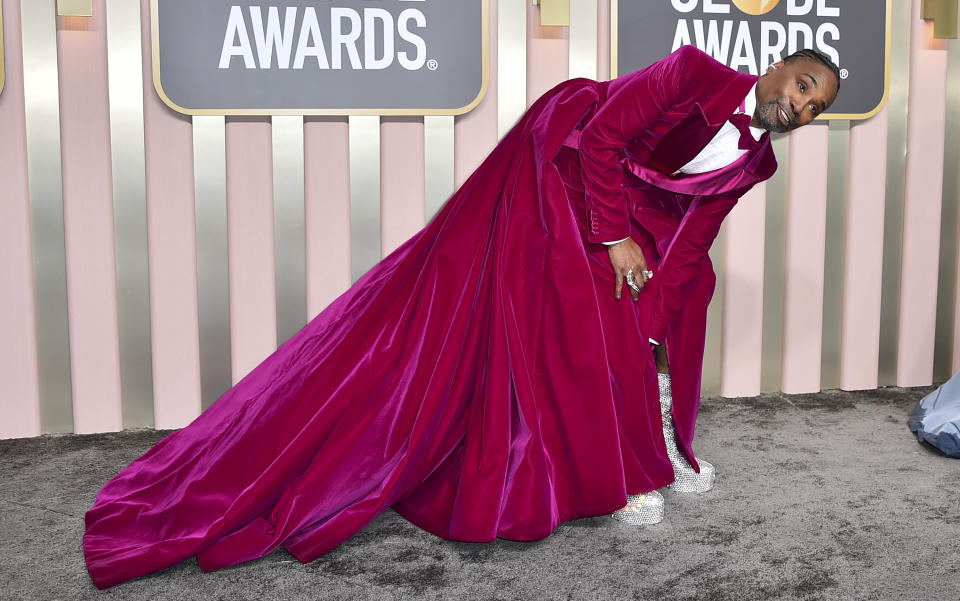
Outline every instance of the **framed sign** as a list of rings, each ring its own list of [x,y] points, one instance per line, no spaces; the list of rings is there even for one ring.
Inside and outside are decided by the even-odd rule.
[[[734,69],[761,75],[768,66],[799,49],[814,48],[827,54],[840,67],[841,91],[830,111],[819,116],[823,119],[866,119],[877,113],[886,101],[889,89],[891,0],[697,0],[612,0],[611,72],[613,76],[642,68],[669,54],[681,45],[692,44]]]
[[[488,86],[488,0],[274,0],[268,3],[257,0],[151,0],[153,44],[153,77],[156,90],[165,103],[178,112],[196,115],[318,114],[335,115],[454,115],[468,112],[480,102]]]

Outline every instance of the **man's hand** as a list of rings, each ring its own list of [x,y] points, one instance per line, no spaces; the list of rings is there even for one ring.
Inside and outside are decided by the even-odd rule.
[[[643,272],[647,271],[647,265],[641,248],[631,237],[618,243],[608,246],[608,253],[616,279],[615,296],[617,300],[621,298],[624,280],[632,269],[634,280],[638,289],[642,289],[646,281]],[[632,300],[637,301],[639,291],[630,288]]]

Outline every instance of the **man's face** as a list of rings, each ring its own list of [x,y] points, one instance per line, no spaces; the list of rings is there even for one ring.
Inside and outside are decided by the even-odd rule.
[[[815,60],[804,58],[797,58],[786,62],[782,61],[771,66],[765,75],[758,80],[756,90],[757,107],[754,116],[754,124],[773,132],[782,133],[807,124],[829,107],[837,93],[838,83],[832,71],[826,66]]]

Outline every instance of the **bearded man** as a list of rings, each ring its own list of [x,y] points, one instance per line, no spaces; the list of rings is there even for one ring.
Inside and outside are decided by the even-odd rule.
[[[634,523],[654,523],[663,518],[663,498],[653,487],[664,482],[678,492],[707,492],[714,484],[714,467],[695,458],[691,446],[699,401],[707,308],[716,280],[707,254],[723,220],[745,192],[774,173],[776,164],[768,132],[784,133],[807,124],[828,109],[839,91],[839,69],[826,55],[814,50],[801,50],[772,65],[761,77],[735,72],[692,46],[685,46],[650,67],[612,81],[606,92],[607,100],[583,128],[568,138],[567,146],[578,151],[560,155],[559,162],[571,186],[584,191],[588,243],[595,245],[591,254],[608,256],[610,303],[621,299],[624,281],[638,306],[636,322],[652,349],[645,363],[656,366],[664,443],[644,431],[627,433],[636,463],[627,473],[638,474],[636,486],[648,493],[628,496],[629,504],[613,516]],[[626,360],[637,366],[637,358],[624,348],[638,343],[621,335],[623,324],[611,319],[604,323],[608,355],[614,364]],[[639,398],[655,396],[649,369],[640,371],[642,384],[627,396]],[[626,373],[626,363],[612,373]],[[635,384],[623,381],[624,392]]]

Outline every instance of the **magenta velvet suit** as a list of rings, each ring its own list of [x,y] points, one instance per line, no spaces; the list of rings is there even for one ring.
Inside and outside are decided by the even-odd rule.
[[[613,512],[625,504],[627,494],[657,489],[674,477],[663,443],[657,380],[647,336],[666,342],[673,373],[678,438],[689,457],[698,400],[706,308],[715,280],[706,254],[723,218],[744,191],[776,169],[767,135],[730,168],[680,179],[668,175],[692,158],[740,103],[756,78],[735,73],[688,47],[646,69],[606,83],[580,79],[562,83],[540,98],[426,227],[371,270],[190,425],[168,436],[104,486],[86,517],[84,552],[94,584],[104,588],[197,555],[201,568],[211,570],[260,557],[282,544],[301,561],[310,561],[337,546],[388,507],[438,536],[469,541],[542,539],[564,520]],[[613,299],[614,281],[604,242],[630,235],[641,244],[655,276],[637,302]]]

